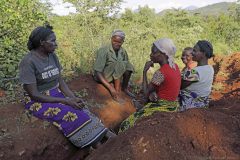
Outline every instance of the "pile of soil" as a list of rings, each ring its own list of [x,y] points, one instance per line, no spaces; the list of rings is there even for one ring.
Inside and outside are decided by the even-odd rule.
[[[209,109],[191,109],[185,112],[177,113],[156,113],[151,116],[140,119],[134,127],[119,135],[114,139],[109,141],[99,149],[92,153],[87,159],[92,160],[113,160],[139,160],[172,159],[231,159],[235,160],[240,159],[240,77],[240,55],[238,52],[227,57],[216,57],[212,63],[214,67],[215,71],[213,92],[211,96],[212,100]]]
[[[36,160],[51,159],[62,159],[62,158],[66,159],[72,155],[76,152],[76,148],[70,144],[62,134],[52,125],[46,122],[37,119],[29,115],[23,110],[24,106],[20,104],[13,104],[5,106],[1,106],[0,111],[1,115],[0,120],[0,160],[21,160],[32,159]]]
[[[179,159],[235,159],[240,159],[240,113],[239,102],[238,105],[227,106],[229,108],[219,108],[218,110],[212,109],[207,110],[203,109],[193,109],[180,113],[156,113],[151,116],[143,118],[137,122],[137,125],[123,133],[119,134],[115,139],[111,140],[93,153],[86,159],[91,160],[136,160]],[[231,112],[226,113],[229,109]],[[235,115],[232,114],[233,111]]]
[[[221,56],[214,58],[213,66],[214,68],[215,74],[214,79],[213,90],[211,96],[212,100],[214,101],[222,99],[225,99],[227,102],[227,99],[234,97],[239,98],[240,96],[240,52],[225,56]]]
[[[213,92],[211,96],[212,100],[209,109],[192,109],[185,112],[177,113],[155,113],[151,116],[140,119],[134,127],[120,134],[116,137],[108,141],[98,149],[93,152],[86,158],[90,160],[133,160],[137,159],[141,160],[170,159],[240,159],[240,100],[239,98],[240,78],[239,74],[240,68],[239,60],[240,56],[239,52],[226,57],[215,58],[213,63],[215,72]],[[41,160],[45,159],[52,160],[63,160],[68,159],[77,154],[77,148],[72,145],[55,127],[48,123],[37,119],[25,112],[22,104],[10,104],[8,105],[0,106],[0,159],[6,160],[9,159],[28,159]],[[98,115],[106,126],[112,129],[116,127],[127,117],[136,110],[130,98],[124,95],[120,95],[122,99],[120,103],[113,101],[108,91],[102,85],[98,84],[92,79],[91,75],[81,75],[69,83],[70,88],[77,94],[85,99],[88,107],[96,114]]]
[[[77,154],[81,156],[84,154],[78,153],[79,149],[75,147],[58,131],[56,127],[45,121],[40,120],[32,116],[24,110],[23,104],[7,104],[9,105],[0,106],[0,158],[2,160],[24,160],[28,159],[41,160],[69,160],[73,156]],[[102,85],[98,84],[93,80],[91,75],[80,75],[79,77],[69,83],[69,87],[77,94],[86,100],[87,107],[93,112],[98,115],[105,125],[105,126],[113,129],[117,125],[132,113],[136,111],[130,98],[123,94],[121,96],[121,103],[112,100],[111,96],[107,90]]]

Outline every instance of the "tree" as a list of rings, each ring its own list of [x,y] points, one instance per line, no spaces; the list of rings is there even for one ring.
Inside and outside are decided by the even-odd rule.
[[[92,13],[97,13],[95,14],[99,17],[104,17],[117,14],[118,12],[119,14],[120,5],[123,0],[64,0],[64,2],[69,2],[73,4],[76,8],[77,12],[81,14]]]
[[[240,22],[240,0],[237,1],[237,2],[232,5],[229,9],[230,13],[231,16],[234,17],[235,21]]]
[[[11,88],[12,84],[9,82],[4,82],[5,79],[16,77],[17,73],[18,67],[19,62],[26,51],[26,44],[29,33],[32,29],[32,28],[46,20],[46,17],[42,8],[44,6],[37,0],[1,0],[0,3],[0,31],[0,59],[1,63],[0,68],[0,87]]]

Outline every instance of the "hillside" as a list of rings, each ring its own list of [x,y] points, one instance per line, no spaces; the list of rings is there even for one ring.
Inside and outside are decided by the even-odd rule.
[[[220,2],[222,3],[217,3],[198,8],[193,8],[190,6],[183,9],[184,10],[188,11],[189,12],[194,14],[198,13],[204,15],[218,15],[222,13],[226,13],[230,12],[228,10],[231,6],[232,4],[233,6],[234,2]],[[166,9],[158,13],[158,15],[163,15],[168,12],[176,10],[177,9],[174,8],[170,9]],[[190,7],[191,9],[188,8]]]
[[[228,13],[229,6],[230,8],[232,4],[235,4],[232,2],[220,2],[222,3],[218,3],[210,5],[203,7],[190,11],[192,13],[199,13],[203,15],[217,15],[223,13]]]

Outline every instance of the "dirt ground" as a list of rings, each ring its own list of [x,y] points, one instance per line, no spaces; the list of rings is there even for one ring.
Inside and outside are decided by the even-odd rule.
[[[185,112],[175,113],[155,113],[151,116],[143,118],[137,122],[137,125],[107,142],[98,149],[92,152],[86,159],[93,160],[134,160],[181,159],[195,159],[199,160],[206,159],[240,159],[240,61],[240,53],[236,53],[225,57],[216,57],[212,63],[216,73],[214,79],[214,84],[213,91],[211,95],[212,100],[209,109],[192,109]],[[25,112],[22,104],[8,104],[0,107],[0,159],[16,159],[63,160],[68,159],[77,152],[77,149],[67,141],[55,127],[48,123],[35,118]],[[84,98],[91,110],[99,116],[107,127],[114,128],[124,119],[135,111],[132,101],[126,96],[122,94],[122,102],[118,103],[112,100],[110,94],[100,85],[93,81],[91,75],[81,75],[69,83],[70,88],[74,90],[76,94]],[[0,95],[5,95],[2,90]]]
[[[108,160],[141,160],[174,159],[178,160],[187,159],[191,160],[195,159],[199,160],[206,159],[227,159],[236,160],[240,159],[240,61],[240,53],[236,53],[225,57],[216,57],[211,63],[214,67],[216,73],[214,79],[214,86],[211,96],[212,100],[209,109],[192,109],[185,112],[177,113],[156,113],[152,116],[146,117],[138,121],[137,125],[123,133],[119,134],[118,137],[110,141],[94,152],[86,159],[90,160],[101,159]]]
[[[0,160],[37,160],[67,160],[76,154],[78,150],[52,125],[45,121],[40,120],[32,116],[24,110],[23,104],[8,104],[0,107]],[[135,109],[130,98],[123,94],[121,95],[122,101],[119,103],[113,101],[109,93],[102,85],[98,84],[93,80],[91,75],[81,75],[69,83],[69,87],[79,96],[83,97],[87,103],[87,107],[100,117],[104,124],[109,128],[113,128],[135,111]]]

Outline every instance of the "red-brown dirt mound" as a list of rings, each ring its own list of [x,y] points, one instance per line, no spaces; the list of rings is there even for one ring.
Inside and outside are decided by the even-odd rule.
[[[240,52],[236,53],[235,53],[228,56],[216,57],[214,60],[214,64],[213,64],[215,72],[216,72],[214,79],[214,82],[212,94],[211,96],[213,100],[227,99],[233,97],[239,98],[240,96]]]
[[[239,62],[240,56],[239,52],[226,57],[216,57],[212,63],[214,66],[215,72],[213,92],[211,96],[212,100],[209,109],[193,109],[180,113],[156,113],[151,116],[143,118],[137,122],[137,125],[123,133],[119,134],[117,138],[109,141],[100,148],[91,154],[87,159],[92,160],[114,160],[138,160],[177,159],[231,159],[235,160],[240,159],[240,101],[239,97],[240,79],[240,64]]]
[[[191,160],[196,159],[240,159],[240,110],[239,106],[229,106],[229,108],[222,108],[217,110],[211,109],[207,110],[201,109],[194,109],[181,113],[156,113],[152,116],[146,117],[138,121],[137,125],[121,134],[116,138],[110,141],[97,150],[86,159],[91,160],[127,160],[125,159],[134,160],[151,160],[170,159],[168,160],[177,159],[187,159]],[[225,109],[233,110],[237,115],[234,116],[225,114]]]
[[[119,123],[135,111],[135,109],[131,100],[131,99],[124,94],[121,95],[121,100],[119,103],[115,101],[112,100],[111,96],[107,90],[101,85],[97,83],[93,80],[91,75],[81,75],[80,77],[69,83],[69,87],[74,91],[78,91],[85,90],[87,91],[87,95],[84,97],[93,108],[94,108],[93,112],[95,112],[101,119],[106,126],[112,128],[116,127]]]
[[[136,126],[108,141],[97,150],[93,152],[86,158],[92,160],[103,160],[107,159],[116,160],[129,160],[146,159],[150,160],[165,159],[240,159],[240,112],[239,89],[239,73],[240,69],[239,62],[239,52],[229,56],[215,59],[213,64],[216,72],[214,85],[213,89],[211,107],[208,109],[194,109],[179,113],[156,113],[151,116],[142,119],[138,121]],[[0,106],[0,159],[6,160],[11,159],[57,160],[66,160],[72,157],[76,153],[77,149],[67,141],[57,129],[51,125],[28,115],[23,109],[23,105],[19,104]],[[122,103],[114,102],[106,89],[102,86],[93,81],[91,75],[82,75],[69,83],[71,89],[84,98],[88,103],[91,108],[102,120],[105,125],[111,128],[116,127],[122,120],[135,111],[131,101],[128,97],[122,95]]]
[[[24,160],[28,159],[41,160],[66,160],[72,157],[77,152],[77,148],[74,147],[55,127],[48,123],[33,117],[25,112],[24,111],[24,106],[21,104],[12,104],[10,105],[0,106],[0,160],[17,160],[21,159]],[[116,126],[124,119],[134,112],[135,110],[130,99],[124,95],[121,96],[122,100],[121,104],[113,101],[109,93],[103,86],[98,84],[92,79],[91,75],[82,75],[74,80],[70,82],[70,88],[77,93],[84,93],[82,95],[89,105],[90,109],[98,115],[106,126],[112,128]]]
[[[23,110],[23,105],[17,104],[19,105],[13,104],[14,105],[9,105],[1,107],[0,110],[1,115],[0,120],[0,160],[19,160],[32,159],[36,160],[45,159],[54,159],[54,158],[58,159],[67,158],[76,152],[76,150],[63,136],[56,128],[48,123],[44,122],[33,117],[29,117]]]

